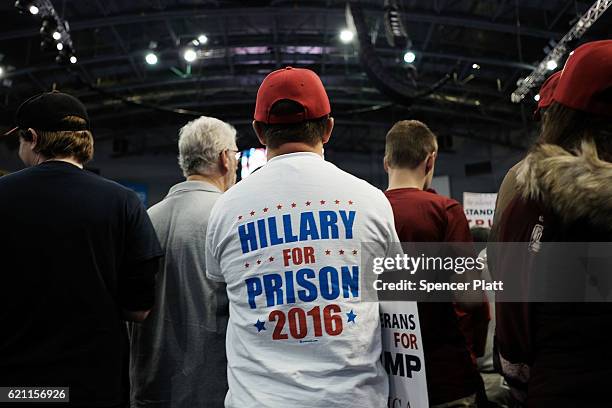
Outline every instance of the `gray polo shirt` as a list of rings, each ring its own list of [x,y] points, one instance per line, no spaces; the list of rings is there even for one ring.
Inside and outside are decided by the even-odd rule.
[[[205,268],[205,238],[209,215],[214,203],[221,196],[221,191],[211,184],[198,181],[186,181],[173,186],[164,200],[148,210],[165,254],[164,269],[157,277],[155,306],[144,323],[132,323],[130,332],[131,352],[130,372],[131,384],[131,407],[222,407],[227,388],[225,337],[228,315],[228,301],[224,285],[207,279]]]

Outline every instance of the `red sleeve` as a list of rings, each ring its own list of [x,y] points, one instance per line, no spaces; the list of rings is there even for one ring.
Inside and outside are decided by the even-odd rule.
[[[464,213],[463,207],[457,202],[452,202],[447,208],[447,226],[444,239],[444,242],[472,242],[473,240],[469,228],[468,222]]]
[[[484,298],[480,307],[474,309],[469,312],[465,312],[456,304],[455,309],[458,319],[460,328],[464,335],[475,364],[476,357],[483,356],[487,338],[488,326],[490,319],[490,309],[486,298],[486,294],[483,293]],[[447,209],[447,226],[445,238],[445,242],[473,242],[468,223],[462,206],[458,202],[453,202]]]

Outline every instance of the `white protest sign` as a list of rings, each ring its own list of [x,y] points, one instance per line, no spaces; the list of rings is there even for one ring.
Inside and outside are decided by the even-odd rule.
[[[469,227],[478,227],[491,228],[493,221],[497,193],[479,193],[463,192],[463,205],[465,214],[468,221]]]
[[[425,366],[417,304],[413,302],[388,301],[380,303],[383,350],[381,358],[389,377],[389,395],[388,408],[429,408]]]

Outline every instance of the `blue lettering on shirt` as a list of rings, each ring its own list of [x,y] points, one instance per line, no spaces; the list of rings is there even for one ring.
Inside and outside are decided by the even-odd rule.
[[[238,233],[243,254],[262,248],[288,243],[326,239],[353,239],[353,229],[357,212],[344,210],[332,211],[325,210],[316,212],[308,211],[297,214],[283,214],[282,216],[274,216],[245,223],[238,226]],[[294,218],[299,218],[299,235],[293,231],[293,222]],[[280,229],[277,220],[280,217],[282,222],[282,228]]]

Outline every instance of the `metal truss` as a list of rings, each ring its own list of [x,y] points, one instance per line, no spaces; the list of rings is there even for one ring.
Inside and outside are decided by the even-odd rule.
[[[582,36],[593,24],[612,4],[612,0],[597,0],[548,54],[527,77],[519,81],[517,89],[511,94],[511,101],[517,103],[523,100],[530,90],[542,83],[548,71],[547,66],[550,60],[558,63],[567,51],[568,45],[571,41],[581,38]]]
[[[42,19],[52,19],[56,26],[54,30],[60,34],[60,40],[66,50],[64,54],[74,53],[74,49],[68,22],[64,20],[59,16],[50,0],[39,0],[32,4],[37,7],[39,11],[38,16]]]

